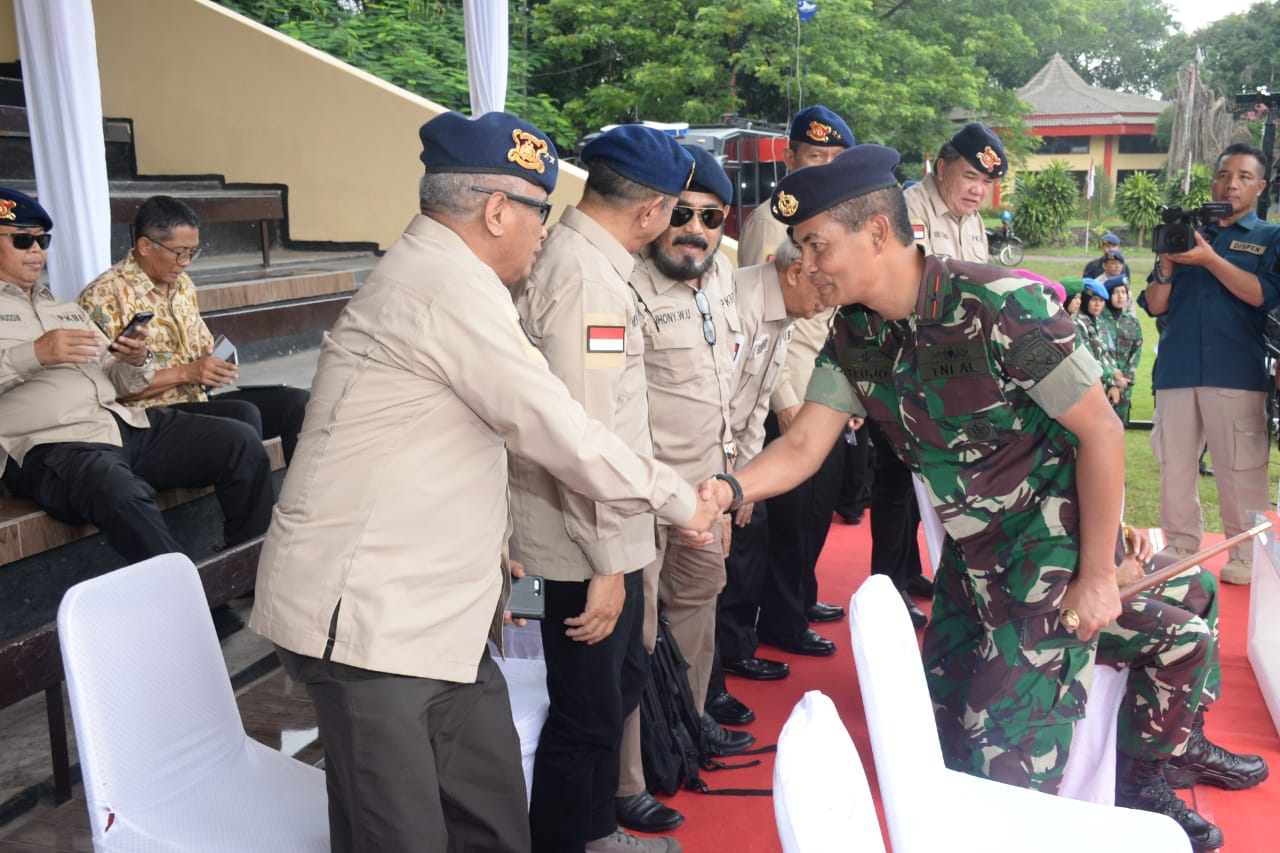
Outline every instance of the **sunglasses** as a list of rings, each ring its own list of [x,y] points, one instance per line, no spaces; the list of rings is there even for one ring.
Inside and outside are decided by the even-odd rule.
[[[726,215],[722,207],[710,207],[697,209],[682,205],[677,205],[672,210],[670,221],[671,227],[678,228],[688,224],[696,213],[704,227],[708,229],[718,229],[723,223]]]
[[[698,289],[693,291],[695,304],[702,317],[704,340],[710,345],[716,344],[716,329],[710,312],[710,308],[708,300],[705,294],[702,290]]]
[[[33,245],[38,245],[43,250],[47,250],[51,242],[51,234],[10,233],[6,235],[12,240],[15,249],[22,251],[26,251],[31,249]]]
[[[548,220],[553,206],[548,202],[512,193],[507,191],[475,185],[471,185],[470,190],[486,194],[500,194],[512,201],[534,208],[539,212],[541,222],[544,226]]]

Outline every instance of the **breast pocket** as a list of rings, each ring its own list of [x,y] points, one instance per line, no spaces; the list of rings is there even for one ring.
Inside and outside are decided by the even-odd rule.
[[[703,362],[708,344],[704,338],[700,321],[684,321],[663,326],[658,333],[649,335],[646,341],[645,366],[649,381],[661,385],[669,386],[687,381]]]
[[[939,444],[956,450],[971,462],[1008,442],[1020,428],[1020,422],[1009,405],[996,379],[990,375],[959,377],[925,383],[922,387],[925,405]]]

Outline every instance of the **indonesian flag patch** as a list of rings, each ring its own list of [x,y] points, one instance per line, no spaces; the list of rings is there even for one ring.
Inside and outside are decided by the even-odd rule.
[[[623,353],[625,349],[625,327],[620,325],[588,325],[586,337],[586,353]]]
[[[926,230],[923,222],[912,222],[913,235],[914,241],[924,241],[926,234]]]

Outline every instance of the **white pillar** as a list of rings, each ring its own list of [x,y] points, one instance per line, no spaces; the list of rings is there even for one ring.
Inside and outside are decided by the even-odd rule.
[[[506,0],[464,0],[465,37],[472,118],[478,118],[489,111],[504,111],[507,87],[509,43],[508,22],[508,9]]]
[[[50,287],[58,298],[74,299],[85,285],[110,265],[110,210],[93,10],[90,0],[14,0],[19,46],[39,201],[49,212],[55,224],[49,260]]]

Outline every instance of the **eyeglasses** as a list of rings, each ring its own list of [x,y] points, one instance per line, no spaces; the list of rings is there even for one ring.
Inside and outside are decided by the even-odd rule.
[[[488,194],[501,194],[513,201],[534,208],[539,211],[541,223],[546,225],[553,206],[548,202],[512,193],[505,190],[484,187],[471,184],[470,189],[477,192]]]
[[[688,224],[696,213],[704,227],[708,229],[717,229],[723,224],[725,217],[724,209],[719,207],[694,208],[689,206],[677,205],[672,210],[670,221],[671,227],[678,228]]]
[[[198,258],[202,253],[202,247],[176,249],[166,245],[148,236],[146,239],[153,245],[157,246],[166,250],[174,255],[176,261],[180,263],[185,262],[192,262]]]
[[[710,345],[716,344],[716,329],[710,312],[710,308],[708,300],[705,294],[702,290],[698,289],[693,291],[695,304],[702,317],[703,323],[703,330],[704,340]]]
[[[33,245],[38,245],[43,250],[47,250],[51,242],[51,234],[46,233],[37,235],[29,233],[18,232],[6,234],[12,241],[15,249],[22,251],[26,251],[31,249]]]

